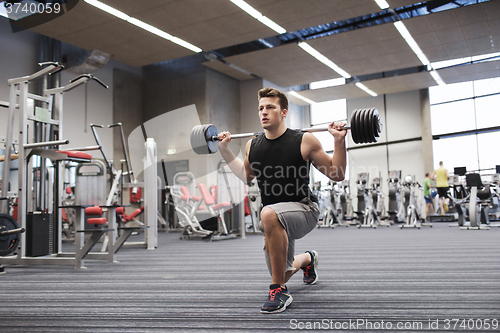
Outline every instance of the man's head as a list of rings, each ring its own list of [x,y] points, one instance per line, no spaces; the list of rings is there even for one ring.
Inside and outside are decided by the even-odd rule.
[[[262,98],[267,97],[277,97],[279,100],[279,104],[282,110],[288,110],[288,100],[286,94],[276,88],[268,87],[260,90],[259,89],[258,96],[258,97],[259,102]]]
[[[439,164],[440,167],[444,166],[443,165],[443,161],[440,161]]]
[[[259,97],[259,115],[262,127],[266,130],[272,131],[281,128],[285,128],[285,122],[283,121],[287,114],[288,102],[287,96],[282,92],[277,89],[273,88],[264,88],[259,91],[258,95]]]

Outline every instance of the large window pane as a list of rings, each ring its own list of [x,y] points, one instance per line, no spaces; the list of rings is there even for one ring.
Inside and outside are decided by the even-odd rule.
[[[499,110],[500,100],[500,94],[483,97],[479,97],[475,99],[476,111],[477,128],[485,128],[489,127],[500,126],[500,114]]]
[[[500,142],[500,132],[494,132],[490,133],[485,133],[477,135],[478,145],[478,153],[480,164],[481,169],[486,169],[495,168],[496,165],[500,165],[500,155],[498,152],[498,146]],[[494,173],[494,171],[490,171],[489,173]]]
[[[452,84],[441,86],[430,87],[429,91],[430,105],[435,104],[457,100],[473,97],[473,87],[472,81],[467,82]]]
[[[475,129],[474,101],[471,99],[466,100],[431,106],[431,119],[432,135],[457,132]]]
[[[433,141],[433,151],[435,168],[437,168],[439,161],[443,161],[446,169],[452,174],[454,167],[466,167],[468,171],[478,170],[478,162],[477,158],[478,154],[477,149],[476,135],[467,135],[469,136],[464,136],[441,139]]]
[[[333,121],[345,121],[347,117],[346,102],[345,98],[340,100],[337,100],[318,103],[311,105],[311,125],[326,124],[330,123]]]
[[[482,80],[474,81],[474,91],[476,96],[482,96],[491,94],[500,93],[500,78],[494,78],[490,79],[486,79]]]

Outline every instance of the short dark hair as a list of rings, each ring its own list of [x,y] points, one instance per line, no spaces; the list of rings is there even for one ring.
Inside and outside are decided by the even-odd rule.
[[[269,87],[261,89],[258,92],[258,99],[260,100],[261,98],[270,97],[278,97],[279,99],[279,103],[282,110],[288,109],[288,99],[285,93],[275,88]]]

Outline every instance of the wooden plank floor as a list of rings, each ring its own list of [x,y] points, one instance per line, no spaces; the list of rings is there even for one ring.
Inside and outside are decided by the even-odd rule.
[[[378,330],[424,332],[450,332],[455,324],[451,319],[491,319],[500,320],[500,227],[485,231],[459,230],[442,223],[430,228],[401,230],[395,226],[372,229],[343,228],[329,229],[316,229],[296,243],[297,253],[312,249],[319,252],[319,282],[312,286],[303,285],[300,272],[287,283],[295,302],[283,314],[263,315],[258,311],[266,298],[270,277],[264,264],[262,235],[249,235],[244,239],[209,242],[197,239],[178,240],[179,233],[160,233],[156,251],[124,246],[117,254],[119,263],[112,264],[86,260],[87,269],[81,270],[63,266],[6,266],[6,274],[0,275],[0,332],[272,332],[311,328],[366,332]],[[486,330],[482,320],[484,332],[500,331],[492,326]],[[455,327],[456,331],[465,331],[460,321]]]

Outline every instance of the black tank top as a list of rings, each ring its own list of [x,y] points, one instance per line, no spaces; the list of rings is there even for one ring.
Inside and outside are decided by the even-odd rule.
[[[309,188],[309,172],[310,162],[304,160],[301,153],[301,145],[303,134],[304,133],[298,130],[287,129],[284,134],[277,138],[271,140],[266,138],[264,134],[261,134],[252,140],[249,155],[249,160],[251,167],[255,174],[260,191],[262,200],[264,206],[280,202],[297,202],[307,197],[316,201],[312,195]]]

